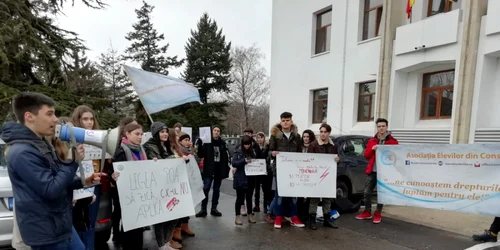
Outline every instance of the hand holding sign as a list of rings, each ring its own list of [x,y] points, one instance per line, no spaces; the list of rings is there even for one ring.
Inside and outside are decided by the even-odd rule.
[[[209,127],[200,127],[199,130],[200,138],[203,142],[204,143],[211,143],[211,137],[212,139],[211,132],[211,128]]]

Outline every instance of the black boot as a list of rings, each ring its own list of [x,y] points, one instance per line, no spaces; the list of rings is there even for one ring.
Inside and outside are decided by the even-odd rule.
[[[312,230],[317,230],[316,219],[316,214],[311,214],[309,217],[309,228]]]
[[[194,216],[197,217],[206,217],[207,215],[207,211],[206,209],[202,209]]]
[[[330,219],[330,215],[328,214],[324,214],[324,221],[323,226],[326,227],[334,228],[338,228],[338,224],[337,224],[336,220],[332,220]]]

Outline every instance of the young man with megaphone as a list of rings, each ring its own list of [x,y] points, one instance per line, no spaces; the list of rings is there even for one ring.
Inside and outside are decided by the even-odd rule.
[[[76,248],[72,244],[72,239],[79,238],[72,225],[72,190],[82,188],[81,178],[76,178],[76,172],[85,153],[82,144],[72,148],[70,159],[60,159],[50,144],[44,137],[54,136],[54,129],[58,123],[58,119],[55,114],[55,102],[49,97],[40,93],[24,92],[17,95],[13,101],[13,110],[18,122],[7,122],[3,124],[1,137],[9,147],[9,153],[6,157],[9,176],[12,184],[14,196],[17,222],[21,236],[26,245],[30,246],[33,250],[84,249],[82,244]],[[95,174],[85,180],[86,184],[100,183],[100,174]]]

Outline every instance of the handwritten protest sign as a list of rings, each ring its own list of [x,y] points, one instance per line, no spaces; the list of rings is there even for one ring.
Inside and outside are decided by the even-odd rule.
[[[500,144],[448,144],[446,145],[415,145],[379,146],[376,153],[378,202],[385,204],[400,205],[439,209],[489,215],[500,216],[500,209],[498,205],[500,201]]]
[[[73,199],[78,200],[83,198],[92,197],[94,194],[94,187],[89,188],[74,190],[73,193]],[[87,177],[93,174],[94,172],[93,162],[90,160],[85,160],[87,161],[82,161],[81,164],[84,170],[85,176],[86,177]],[[77,170],[76,174],[79,178],[80,176],[80,172],[78,171]]]
[[[86,144],[84,144],[85,154],[84,160],[100,160],[102,157],[102,149],[97,147]],[[107,153],[106,154],[105,159],[110,159],[113,157]]]
[[[334,159],[337,155],[328,154],[294,153],[281,152],[276,156],[277,170],[277,183],[279,195],[285,197],[307,197],[332,198],[336,198],[336,185],[337,165]]]
[[[245,172],[247,176],[263,175],[267,175],[266,160],[264,159],[252,159],[252,161],[251,162],[246,164],[245,167]]]
[[[120,176],[117,181],[117,185],[121,207],[123,227],[125,231],[193,215],[195,214],[185,161],[179,158],[154,161],[130,161],[113,163],[115,171],[120,172]]]
[[[188,176],[189,178],[189,182],[192,194],[193,202],[195,206],[199,204],[205,197],[205,195],[203,191],[203,182],[201,177],[201,173],[194,156],[191,155],[189,158],[189,162],[187,165],[186,163]]]

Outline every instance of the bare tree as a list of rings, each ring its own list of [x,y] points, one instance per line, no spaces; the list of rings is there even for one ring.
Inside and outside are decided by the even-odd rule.
[[[231,75],[233,82],[230,86],[230,92],[227,97],[230,104],[236,106],[229,108],[235,110],[230,110],[232,114],[234,120],[233,123],[241,123],[236,127],[247,127],[251,125],[252,113],[252,107],[261,107],[267,105],[269,97],[269,79],[266,71],[260,62],[266,57],[255,44],[249,47],[236,46],[231,51],[231,55],[233,66],[231,70]],[[268,117],[268,112],[259,115]],[[244,117],[239,117],[241,115]]]

